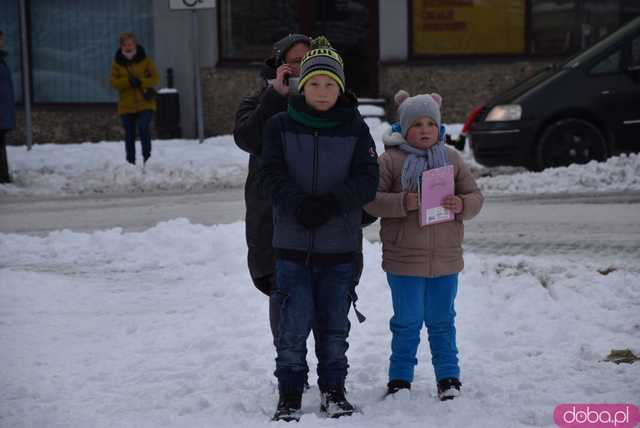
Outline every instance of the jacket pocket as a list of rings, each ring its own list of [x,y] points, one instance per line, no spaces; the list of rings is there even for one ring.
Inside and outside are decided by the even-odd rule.
[[[416,250],[424,250],[428,248],[427,236],[428,232],[427,228],[419,226],[418,214],[414,214],[409,216],[402,221],[397,237],[396,246],[407,249]]]
[[[398,240],[398,235],[400,231],[400,220],[393,218],[384,218],[381,220],[380,235],[380,239],[383,244],[392,245],[396,245]]]
[[[461,222],[456,220],[442,223],[433,226],[435,229],[435,248],[448,248],[461,247],[462,241],[463,227]]]

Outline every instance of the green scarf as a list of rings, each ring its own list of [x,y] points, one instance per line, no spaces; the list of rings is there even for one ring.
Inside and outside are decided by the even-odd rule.
[[[341,122],[318,117],[307,113],[296,110],[290,103],[287,111],[291,118],[300,123],[304,125],[312,128],[321,129],[334,128],[338,126]]]

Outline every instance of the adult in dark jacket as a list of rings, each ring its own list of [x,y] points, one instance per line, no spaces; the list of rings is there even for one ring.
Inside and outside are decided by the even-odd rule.
[[[248,173],[245,186],[246,220],[246,236],[248,251],[248,266],[253,283],[263,294],[270,295],[275,283],[275,262],[272,246],[273,227],[271,201],[260,193],[257,186],[257,174],[261,161],[263,130],[268,119],[280,112],[286,111],[289,92],[297,91],[294,79],[298,76],[300,61],[308,50],[310,42],[309,37],[299,34],[290,34],[274,44],[274,55],[266,60],[260,74],[261,86],[257,93],[242,99],[235,120],[234,138],[238,147],[250,154]],[[275,341],[279,320],[280,304],[270,298],[270,324]],[[290,85],[285,84],[287,74],[291,78]]]
[[[11,77],[11,73],[5,60],[7,53],[4,49],[4,34],[0,30],[0,146],[0,183],[7,183],[11,181],[8,169],[8,165],[6,149],[6,143],[5,138],[7,133],[11,130],[15,128],[15,102],[13,86]]]

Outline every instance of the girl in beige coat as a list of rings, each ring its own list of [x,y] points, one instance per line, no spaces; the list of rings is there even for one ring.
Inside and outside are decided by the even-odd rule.
[[[458,274],[463,268],[462,243],[464,231],[463,222],[476,216],[482,207],[483,197],[468,167],[455,150],[444,146],[444,129],[441,125],[440,105],[442,100],[438,94],[425,94],[411,97],[403,90],[396,95],[400,120],[400,132],[389,131],[383,138],[386,150],[379,158],[380,178],[376,199],[364,208],[371,214],[381,218],[380,238],[383,246],[383,266],[391,289],[394,312],[390,325],[393,336],[389,372],[388,394],[394,394],[401,389],[411,389],[422,323],[427,327],[439,398],[444,401],[459,395],[461,385],[457,354],[454,304],[458,282]],[[423,171],[452,164],[454,172],[454,194],[443,199],[442,206],[455,214],[454,221],[424,226],[419,225],[418,196],[418,183]]]

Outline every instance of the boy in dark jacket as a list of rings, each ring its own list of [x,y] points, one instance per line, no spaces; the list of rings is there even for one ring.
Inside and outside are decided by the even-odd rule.
[[[355,408],[346,400],[344,385],[348,367],[346,353],[350,326],[348,315],[354,272],[354,260],[361,244],[361,208],[375,197],[378,180],[377,154],[367,126],[359,115],[354,101],[345,96],[345,80],[342,59],[323,36],[312,42],[311,49],[302,60],[298,88],[302,95],[290,96],[287,112],[278,114],[269,120],[265,130],[259,184],[264,193],[272,198],[273,206],[273,246],[276,259],[276,298],[282,301],[275,374],[278,379],[280,396],[274,420],[298,420],[306,371],[306,339],[315,325],[318,382],[321,393],[321,411],[332,417],[352,414]]]

